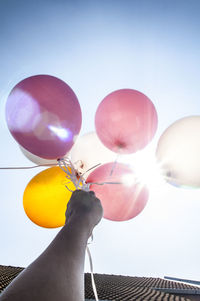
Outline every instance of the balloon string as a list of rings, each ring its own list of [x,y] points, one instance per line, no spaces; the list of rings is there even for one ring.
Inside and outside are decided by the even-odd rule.
[[[13,170],[17,169],[15,170],[20,169],[33,169],[39,167],[54,166],[58,166],[58,163],[54,163],[56,164],[46,164],[36,165],[25,167],[0,167],[0,170]]]
[[[99,163],[93,166],[88,169],[83,173],[82,174],[82,170],[81,172],[79,168],[76,168],[76,165],[80,162],[83,164],[80,164],[80,165],[84,164],[82,162],[82,160],[76,160],[78,161],[73,162],[73,166],[74,165],[76,170],[78,170],[78,173],[83,176],[87,173],[93,169],[94,169],[102,164],[103,163]]]
[[[84,175],[90,170],[100,165],[101,164],[98,164],[91,168],[86,171],[83,175],[79,176],[78,174],[78,172],[73,168],[71,167],[73,166],[71,162],[70,165],[70,167],[72,171],[72,173],[71,174],[68,167],[69,163],[69,161],[66,165],[66,158],[65,160],[61,159],[58,159],[58,163],[52,164],[44,164],[31,166],[23,167],[0,167],[0,170],[17,170],[32,169],[40,167],[59,166],[67,175],[66,177],[72,181],[77,189],[80,189],[88,191],[91,184],[99,185],[110,184],[124,184],[120,182],[91,182],[85,183],[85,181],[83,178]],[[69,191],[73,192],[74,191],[70,190],[66,185],[66,187]],[[63,162],[64,168],[62,165]],[[79,177],[79,181],[78,178],[78,176]],[[72,180],[73,178],[73,182]]]
[[[98,298],[98,296],[96,286],[94,278],[93,270],[93,266],[91,253],[89,249],[88,244],[86,248],[89,260],[90,267],[91,277],[92,286],[95,298],[96,301],[100,300]],[[93,242],[93,234],[91,237],[91,238]],[[89,244],[92,242],[88,243]]]
[[[81,189],[87,191],[89,191],[89,184],[85,183],[85,179],[84,181],[82,174],[81,176],[74,167],[73,164],[69,158],[65,158],[67,159],[59,159],[58,162],[60,168],[67,174],[66,177],[67,179],[71,180],[71,181],[74,185],[76,189]],[[67,185],[66,184],[66,188],[70,191],[73,192],[73,190],[69,189]]]
[[[89,191],[90,189],[90,185],[96,184],[95,185],[114,184],[123,184],[120,182],[91,182],[93,183],[89,182],[86,183],[84,177],[83,179],[83,175],[79,175],[79,174],[75,168],[74,168],[73,164],[69,158],[65,158],[67,159],[59,159],[58,162],[60,168],[67,174],[66,177],[68,179],[73,183],[76,189],[80,189],[82,190]],[[65,185],[67,189],[71,192],[74,192],[66,185]]]
[[[112,166],[111,172],[110,173],[110,177],[111,177],[114,171],[114,170],[116,167],[120,154],[117,154],[116,158]]]
[[[100,163],[99,163],[95,165],[90,168],[83,173],[82,176],[83,176],[88,172],[93,169],[94,169],[102,164]]]
[[[98,185],[111,184],[124,184],[121,182],[89,182],[86,184],[93,185],[93,184]]]

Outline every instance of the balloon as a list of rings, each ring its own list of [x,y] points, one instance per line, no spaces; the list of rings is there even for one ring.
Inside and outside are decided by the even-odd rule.
[[[15,139],[20,145],[33,154],[45,159],[55,159],[62,158],[72,147],[81,127],[81,109],[77,98],[72,89],[63,81],[55,77],[47,75],[36,75],[25,79],[18,83],[12,90],[8,97],[6,105],[6,117],[8,128]]]
[[[29,152],[21,146],[20,145],[20,149],[27,159],[38,165],[50,165],[48,166],[53,165],[58,165],[58,161],[56,160],[50,160],[44,159],[33,154]],[[67,155],[63,157],[64,159]]]
[[[77,170],[80,174],[84,174],[87,170],[99,164],[108,163],[106,162],[114,161],[116,158],[116,154],[112,152],[104,146],[98,138],[95,132],[91,132],[86,134],[79,138],[77,140],[70,153],[71,157],[71,160],[74,164]],[[87,172],[84,177],[88,177],[88,175],[95,169],[91,169],[93,170]]]
[[[23,197],[23,203],[24,209],[27,215],[31,221],[38,225],[42,227],[49,228],[54,228],[63,226],[65,223],[65,213],[67,205],[72,193],[64,186],[67,185],[69,189],[74,190],[76,189],[72,182],[66,178],[66,174],[58,167],[53,167],[45,170],[36,175],[28,184],[25,189]]]
[[[150,99],[139,91],[128,89],[122,89],[113,92],[104,98],[101,103],[100,103],[96,112],[95,121],[96,131],[99,138],[104,145],[114,152],[127,154],[135,152],[145,147],[152,139],[157,129],[157,114],[154,106]]]
[[[190,117],[185,117],[177,121],[167,128],[161,136],[158,143],[156,153],[157,159],[161,166],[165,179],[171,184],[176,186],[191,187],[196,188],[200,187],[200,120],[200,116],[188,116]]]
[[[131,168],[126,165],[122,163],[117,163],[116,165],[112,165],[116,163],[107,163],[97,168],[91,173],[87,179],[87,183],[93,183],[116,182],[121,184],[105,184],[103,185],[91,184],[90,190],[94,191],[96,195],[101,201],[104,211],[104,217],[110,220],[117,221],[123,221],[128,220],[138,215],[144,208],[148,200],[148,195],[149,195],[147,187],[138,182]]]

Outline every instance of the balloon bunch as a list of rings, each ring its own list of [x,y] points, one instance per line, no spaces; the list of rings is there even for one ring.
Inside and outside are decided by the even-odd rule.
[[[56,165],[37,174],[28,184],[24,192],[23,203],[26,214],[33,222],[42,227],[53,228],[62,226],[65,222],[65,211],[72,192],[76,189],[92,189],[102,201],[105,218],[116,221],[128,220],[138,215],[144,208],[148,200],[149,193],[147,187],[139,181],[137,176],[129,165],[117,162],[116,154],[130,154],[142,149],[151,141],[155,134],[157,127],[157,114],[154,106],[150,99],[141,92],[130,89],[123,89],[115,91],[104,98],[97,108],[95,119],[96,133],[89,133],[76,140],[80,132],[82,120],[81,109],[77,97],[71,88],[63,81],[55,77],[47,75],[35,75],[27,78],[18,83],[9,94],[6,105],[6,118],[9,129],[12,135],[19,144],[22,151],[26,157],[40,166],[45,165]],[[188,171],[190,164],[187,164],[186,172],[182,170],[180,155],[180,149],[185,146],[184,138],[193,143],[190,129],[187,137],[179,135],[180,128],[200,126],[199,116],[189,119],[178,122],[170,127],[160,138],[156,154],[159,162],[164,166],[165,173],[164,177],[171,183],[185,184],[200,185],[199,181],[195,182],[191,176],[188,182]],[[173,146],[172,140],[177,140],[180,144],[180,148]],[[200,149],[200,144],[198,144],[195,160]],[[195,172],[191,168],[190,173]]]
[[[136,216],[143,210],[148,199],[148,189],[137,181],[130,166],[120,163],[107,163],[114,161],[115,153],[125,154],[132,153],[145,147],[151,140],[155,133],[157,126],[157,115],[153,103],[143,94],[135,90],[125,89],[116,91],[108,95],[100,104],[96,113],[95,121],[97,136],[94,132],[81,139],[75,144],[81,127],[81,109],[77,97],[71,88],[63,81],[55,77],[47,75],[35,75],[27,78],[18,83],[9,94],[6,105],[6,118],[9,129],[12,135],[19,144],[22,151],[27,158],[39,165],[60,165],[46,169],[35,176],[28,184],[24,192],[23,200],[24,210],[29,218],[38,225],[50,228],[64,226],[66,205],[70,198],[72,191],[78,188],[85,189],[92,189],[101,200],[104,210],[104,217],[109,219],[118,221],[127,220]],[[133,179],[131,185],[127,187],[123,178],[127,175]],[[88,166],[76,155],[81,153],[83,157],[91,159]],[[72,161],[68,158],[70,149]],[[94,171],[89,174],[90,169],[95,167]],[[102,165],[96,164],[96,159]]]

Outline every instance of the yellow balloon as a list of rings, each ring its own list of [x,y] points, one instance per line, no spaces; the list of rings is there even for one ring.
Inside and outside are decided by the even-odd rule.
[[[66,178],[66,173],[59,167],[53,167],[45,170],[36,175],[28,184],[25,189],[23,197],[23,204],[25,212],[32,222],[42,227],[49,228],[55,228],[63,226],[65,223],[65,213],[67,205],[72,193],[64,186],[66,185],[72,191],[76,190],[75,186],[71,181]]]

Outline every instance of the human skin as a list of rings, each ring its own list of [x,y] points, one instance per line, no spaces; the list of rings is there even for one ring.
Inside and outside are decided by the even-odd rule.
[[[100,202],[92,191],[88,192],[80,190],[76,190],[72,195],[67,207],[66,216],[66,223],[64,226],[44,252],[31,264],[22,272],[15,279],[4,291],[0,296],[0,301],[72,301],[84,301],[84,266],[85,254],[88,238],[91,236],[93,228],[98,224],[101,219],[103,214],[103,210]]]

